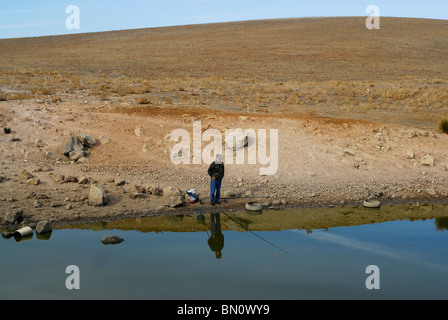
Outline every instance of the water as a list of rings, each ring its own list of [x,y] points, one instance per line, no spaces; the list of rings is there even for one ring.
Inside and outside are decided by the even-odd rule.
[[[270,299],[279,300],[302,299],[448,299],[448,230],[442,224],[447,218],[401,220],[345,226],[333,226],[321,228],[300,228],[296,226],[311,221],[303,212],[266,211],[259,215],[243,213],[220,214],[223,242],[222,255],[219,259],[207,241],[211,235],[210,214],[204,214],[205,224],[200,223],[199,214],[192,216],[154,217],[67,227],[63,229],[54,229],[47,240],[38,239],[35,233],[31,240],[0,239],[1,258],[0,299],[200,299]],[[80,289],[67,290],[66,281],[71,274],[65,272],[68,265],[76,265],[79,269]],[[379,267],[379,289],[366,289],[366,279],[371,275],[365,272],[370,264]],[[105,245],[101,243],[102,236],[114,233],[125,240],[116,245]],[[359,214],[355,212],[343,212],[343,216]],[[370,212],[368,216],[385,216]],[[219,237],[215,246],[220,246]]]

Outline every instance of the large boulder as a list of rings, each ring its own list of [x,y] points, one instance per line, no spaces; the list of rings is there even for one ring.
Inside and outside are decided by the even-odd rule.
[[[93,148],[100,144],[99,140],[98,140],[91,135],[83,133],[78,136],[78,139],[84,147],[91,148]]]
[[[14,209],[8,210],[5,216],[5,221],[12,224],[15,222],[19,222],[22,219],[23,215],[23,210],[21,209],[16,209],[18,208]]]
[[[107,201],[107,197],[106,193],[104,189],[96,185],[92,185],[90,189],[88,201],[89,205],[96,206],[103,206],[105,205]]]
[[[67,157],[69,157],[71,152],[80,151],[84,151],[84,147],[80,140],[76,137],[75,136],[71,136],[67,141],[64,147],[63,151],[63,155]]]
[[[162,193],[163,191],[163,200],[165,205],[171,207],[176,207],[180,206],[184,203],[183,202],[180,190],[177,188],[172,186],[168,186],[168,187],[163,188]]]
[[[39,234],[46,233],[52,231],[52,227],[50,222],[45,220],[46,221],[41,221],[37,223],[36,228],[36,233]]]
[[[85,150],[91,148],[93,148],[100,144],[99,140],[95,138],[91,135],[84,133],[77,136],[71,136],[67,141],[64,147],[63,152],[64,156],[69,157],[70,159],[75,161],[82,158],[86,155]]]

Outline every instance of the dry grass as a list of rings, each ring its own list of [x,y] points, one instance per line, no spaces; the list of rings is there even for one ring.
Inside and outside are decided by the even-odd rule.
[[[206,106],[238,111],[294,114],[310,109],[320,112],[364,113],[370,111],[402,111],[427,113],[432,112],[445,112],[448,89],[446,54],[448,50],[447,21],[418,19],[382,18],[382,30],[366,30],[364,17],[354,18],[286,19],[136,30],[37,38],[0,40],[0,98],[9,100],[59,96],[63,94],[74,94],[83,90],[103,99],[127,99],[136,104]]]

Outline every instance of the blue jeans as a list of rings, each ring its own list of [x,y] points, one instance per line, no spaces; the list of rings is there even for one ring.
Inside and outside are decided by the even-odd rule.
[[[221,180],[213,179],[211,179],[210,190],[210,202],[212,203],[219,202],[220,200],[220,194],[221,184]]]

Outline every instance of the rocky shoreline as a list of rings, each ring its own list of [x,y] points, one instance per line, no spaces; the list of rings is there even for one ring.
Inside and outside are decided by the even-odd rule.
[[[30,191],[24,199],[2,198],[4,204],[9,204],[9,209],[4,212],[5,205],[2,205],[3,218],[0,225],[0,229],[11,231],[21,226],[29,226],[33,228],[42,220],[49,221],[56,226],[94,222],[167,215],[191,215],[213,212],[240,212],[245,210],[245,204],[250,201],[262,203],[264,210],[283,210],[288,209],[361,207],[365,199],[379,199],[383,205],[423,204],[448,204],[446,182],[445,178],[420,178],[409,183],[388,183],[377,181],[371,181],[362,185],[354,184],[343,184],[330,186],[305,186],[301,187],[284,185],[276,183],[271,186],[267,182],[251,181],[243,181],[246,186],[254,185],[258,187],[258,192],[248,191],[244,193],[232,192],[224,190],[222,205],[212,207],[208,202],[206,197],[193,204],[189,204],[189,198],[185,191],[173,186],[159,188],[154,185],[143,186],[133,185],[122,179],[107,179],[102,183],[84,176],[77,177],[49,174],[60,184],[65,186],[72,185],[81,186],[84,195],[74,198],[55,199],[53,195]],[[3,184],[8,183],[25,184],[24,181],[3,177]],[[125,200],[121,206],[114,199],[118,191]],[[32,174],[22,170],[19,176],[29,180]],[[234,183],[241,184],[243,179],[237,178]],[[208,194],[205,187],[203,194]]]

